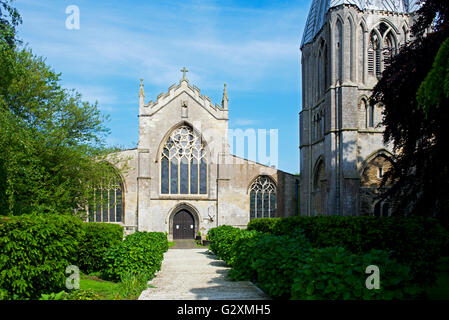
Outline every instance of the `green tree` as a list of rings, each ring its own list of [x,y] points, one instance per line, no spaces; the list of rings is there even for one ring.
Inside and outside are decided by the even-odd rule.
[[[18,12],[7,3],[11,1],[0,1],[0,7],[4,9],[1,13],[0,66],[0,159],[0,214],[21,214],[36,211],[46,211],[64,213],[71,211],[88,200],[89,186],[101,175],[110,173],[101,160],[112,150],[106,150],[103,142],[108,130],[104,124],[108,117],[101,113],[97,105],[83,101],[81,95],[75,91],[62,88],[60,84],[61,76],[49,67],[43,58],[35,56],[29,48],[23,47],[15,38],[15,28],[21,20]],[[4,12],[10,14],[5,17]]]
[[[448,212],[449,208],[448,198],[449,190],[449,163],[446,153],[449,131],[447,127],[449,120],[449,110],[446,106],[448,99],[429,86],[432,82],[428,81],[423,83],[434,65],[435,58],[443,43],[449,36],[449,23],[448,19],[449,7],[447,0],[428,0],[422,2],[422,6],[416,17],[416,22],[412,29],[413,40],[401,49],[399,53],[391,59],[389,67],[385,69],[380,80],[374,89],[373,99],[378,102],[382,102],[384,106],[383,123],[385,127],[384,138],[384,143],[391,143],[397,156],[392,169],[385,175],[383,180],[384,184],[391,179],[394,183],[383,196],[392,196],[399,202],[394,214],[402,214],[406,212],[413,215],[424,215],[437,216],[445,225],[449,226]],[[422,85],[421,93],[417,100],[417,92]],[[444,78],[439,78],[440,85],[444,85]],[[435,73],[431,73],[431,78],[435,79]]]
[[[17,40],[15,36],[16,32],[15,28],[22,22],[20,15],[16,9],[9,4],[13,1],[11,0],[0,0],[0,42],[6,42],[11,48],[16,44]]]

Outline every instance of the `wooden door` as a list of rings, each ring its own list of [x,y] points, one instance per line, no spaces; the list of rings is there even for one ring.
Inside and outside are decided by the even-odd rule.
[[[173,239],[194,239],[195,232],[194,225],[194,220],[192,214],[185,210],[183,210],[175,214],[173,221]]]

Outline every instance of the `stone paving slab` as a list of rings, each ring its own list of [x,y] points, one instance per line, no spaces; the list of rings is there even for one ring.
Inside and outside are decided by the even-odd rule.
[[[185,249],[175,249],[171,248],[164,255],[164,260],[161,269],[150,283],[151,287],[141,293],[139,300],[266,300],[271,298],[249,281],[240,281],[236,282],[227,278],[227,274],[230,268],[222,261],[217,259],[207,248]]]

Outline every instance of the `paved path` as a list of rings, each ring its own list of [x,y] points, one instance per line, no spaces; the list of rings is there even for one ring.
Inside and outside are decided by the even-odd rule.
[[[150,282],[151,287],[141,293],[139,300],[263,300],[270,298],[250,282],[244,281],[234,282],[227,278],[226,275],[229,269],[223,261],[217,259],[208,249],[202,248],[195,249],[169,249],[164,255],[164,260],[161,269],[154,279]]]
[[[194,240],[175,240],[174,242],[174,246],[170,249],[190,249],[199,248]]]

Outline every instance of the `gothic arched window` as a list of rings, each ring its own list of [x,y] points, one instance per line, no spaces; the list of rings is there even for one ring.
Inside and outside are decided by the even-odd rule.
[[[259,218],[272,218],[276,216],[276,210],[277,206],[276,199],[276,187],[272,179],[267,176],[259,176],[253,183],[250,188],[250,219]]]
[[[87,213],[87,222],[122,222],[124,219],[124,205],[123,207],[124,200],[123,183],[121,178],[118,174],[109,172],[105,177],[101,178],[99,183],[94,183],[91,188],[91,192],[89,196],[89,201]]]
[[[398,45],[397,40],[391,27],[383,22],[371,32],[368,50],[368,70],[371,75],[375,75],[379,77],[384,69],[389,64],[390,58],[396,54]]]
[[[368,110],[367,103],[364,97],[360,101],[360,105],[359,110],[361,117],[362,122],[360,124],[361,127],[368,128],[368,121],[369,123],[368,116]]]
[[[391,57],[392,57],[396,54],[397,48],[396,40],[392,32],[393,31],[390,31],[385,38],[384,47],[384,67],[388,66],[390,62]]]
[[[191,127],[184,125],[173,131],[167,140],[163,148],[160,156],[161,182],[161,194],[207,194],[208,170],[208,162],[206,148],[202,141],[201,136],[194,131]]]

